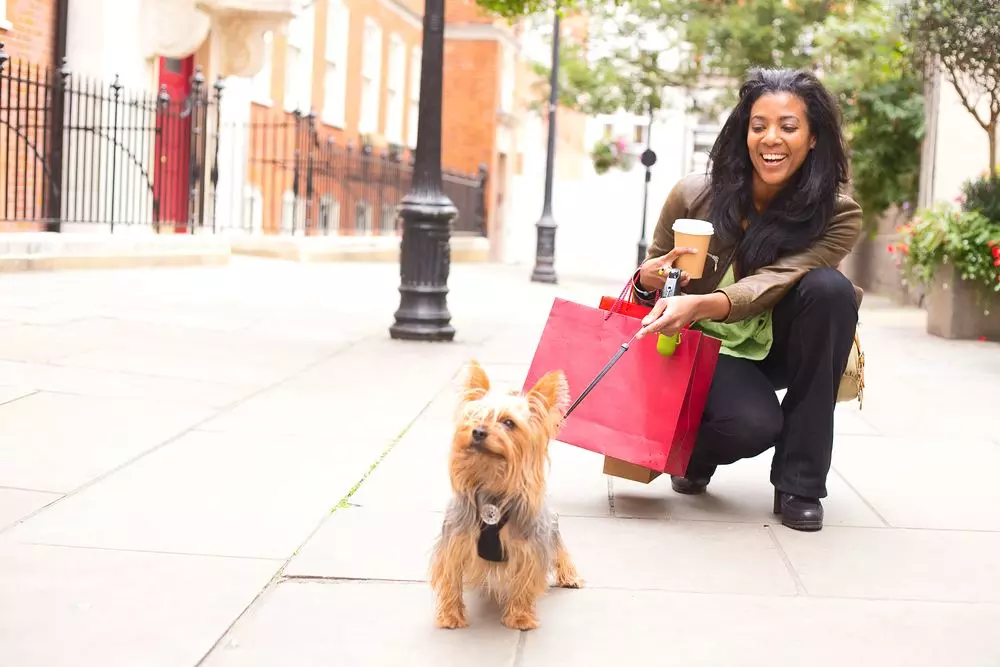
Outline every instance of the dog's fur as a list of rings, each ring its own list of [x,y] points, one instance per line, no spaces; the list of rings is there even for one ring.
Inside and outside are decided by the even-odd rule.
[[[539,627],[535,601],[548,589],[548,574],[554,570],[556,585],[575,589],[583,585],[560,536],[557,518],[546,505],[546,467],[549,441],[558,431],[570,399],[565,376],[558,370],[543,376],[527,394],[492,390],[488,376],[476,360],[470,361],[457,410],[449,467],[453,495],[431,560],[431,584],[437,596],[436,625],[443,628],[468,627],[462,590],[468,585],[485,589],[502,608],[502,624],[522,631]],[[487,502],[496,505],[510,517],[498,534],[508,560],[499,564],[479,557],[477,547],[481,524],[478,507]],[[487,431],[477,442],[473,436],[474,428]]]

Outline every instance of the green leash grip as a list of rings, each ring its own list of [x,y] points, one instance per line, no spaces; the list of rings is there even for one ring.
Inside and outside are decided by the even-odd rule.
[[[657,352],[662,356],[668,357],[673,355],[680,340],[681,334],[679,332],[671,336],[666,336],[662,334],[658,334],[656,346]]]

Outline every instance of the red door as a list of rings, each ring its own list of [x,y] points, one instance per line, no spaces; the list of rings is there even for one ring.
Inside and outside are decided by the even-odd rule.
[[[158,203],[158,211],[154,210],[154,216],[157,222],[165,226],[173,225],[176,232],[183,233],[187,230],[188,216],[189,166],[191,135],[191,109],[188,105],[194,64],[193,55],[183,59],[159,58],[159,83],[169,96],[169,103],[158,107],[157,120],[156,159],[154,174],[154,195]]]

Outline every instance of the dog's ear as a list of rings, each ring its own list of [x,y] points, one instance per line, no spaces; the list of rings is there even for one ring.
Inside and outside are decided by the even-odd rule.
[[[568,383],[563,371],[552,371],[541,377],[529,392],[529,399],[533,413],[544,419],[550,417],[560,419],[568,408],[570,403]]]
[[[471,359],[466,366],[465,376],[463,381],[462,388],[465,397],[470,400],[479,398],[486,394],[490,389],[490,382],[487,374],[480,364],[475,359]]]

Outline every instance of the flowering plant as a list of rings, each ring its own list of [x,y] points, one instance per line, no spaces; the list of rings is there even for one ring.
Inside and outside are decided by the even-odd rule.
[[[628,150],[628,145],[624,139],[619,138],[614,140],[602,140],[597,143],[591,153],[591,157],[595,171],[599,174],[603,174],[615,167],[625,170],[631,169],[635,162],[635,158]]]
[[[1000,292],[1000,221],[992,221],[978,211],[966,211],[949,204],[940,204],[930,209],[922,211],[910,222],[897,228],[900,238],[898,242],[889,244],[888,251],[896,256],[896,264],[913,278],[924,284],[931,282],[938,267],[952,264],[961,279],[974,282],[995,292]]]

